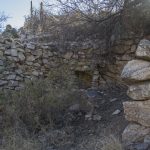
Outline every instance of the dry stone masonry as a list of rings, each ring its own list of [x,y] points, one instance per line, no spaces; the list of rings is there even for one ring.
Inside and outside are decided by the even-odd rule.
[[[89,58],[91,57],[89,51],[87,51],[88,55],[85,54],[84,49],[79,52],[70,51],[65,53],[61,53],[58,49],[55,43],[44,43],[40,44],[32,42],[25,43],[21,42],[18,40],[1,38],[0,41],[0,88],[3,89],[7,89],[18,90],[23,88],[24,86],[24,82],[40,78],[44,78],[47,77],[50,70],[59,66],[63,64],[69,64],[71,70],[86,71],[92,70],[91,62]]]
[[[124,102],[124,107],[125,117],[130,123],[124,131],[123,134],[123,140],[127,146],[128,145],[135,143],[141,143],[146,144],[150,146],[150,41],[145,39],[144,39],[142,40],[141,40],[136,51],[136,58],[133,60],[128,62],[126,66],[124,68],[122,72],[122,78],[126,80],[129,86],[128,93],[127,91],[128,96],[132,99],[128,102]]]
[[[49,72],[52,69],[62,65],[67,64],[71,70],[89,86],[97,86],[101,85],[102,78],[101,77],[101,73],[105,74],[105,79],[109,78],[116,80],[120,80],[120,71],[123,67],[126,62],[132,59],[136,48],[137,39],[133,40],[120,41],[113,49],[114,57],[115,62],[106,65],[101,57],[100,58],[101,54],[105,55],[105,51],[102,51],[102,46],[104,42],[98,40],[93,43],[90,41],[80,43],[78,42],[74,42],[67,44],[67,49],[64,51],[62,51],[58,43],[54,42],[39,42],[31,40],[14,39],[8,38],[0,37],[0,89],[5,89],[18,90],[24,88],[24,83],[28,81],[47,77]],[[149,63],[145,65],[149,66]]]

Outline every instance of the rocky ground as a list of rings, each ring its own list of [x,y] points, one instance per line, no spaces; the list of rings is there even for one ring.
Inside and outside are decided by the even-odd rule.
[[[129,99],[127,95],[126,94],[126,88],[114,85],[109,87],[107,86],[102,88],[95,91],[96,94],[94,99],[94,103],[96,107],[92,117],[92,119],[86,118],[85,119],[85,114],[82,114],[82,112],[75,113],[70,116],[65,116],[72,119],[71,120],[69,124],[69,125],[64,126],[60,125],[57,129],[53,129],[45,131],[41,131],[34,137],[40,141],[40,145],[42,150],[83,150],[92,150],[95,146],[95,150],[100,150],[101,146],[100,141],[105,137],[110,136],[108,135],[113,135],[116,137],[121,139],[121,134],[126,126],[127,122],[124,117],[122,104],[123,102],[128,100]],[[2,144],[3,135],[0,135],[1,142],[0,144]],[[95,145],[99,145],[96,149]],[[3,128],[1,127],[1,131],[3,131]]]
[[[95,99],[94,99],[97,107],[93,115],[92,120],[86,120],[80,113],[76,115],[76,119],[73,119],[73,123],[65,128],[63,128],[51,131],[47,131],[46,135],[42,133],[40,134],[42,135],[38,136],[45,146],[47,150],[71,150],[69,149],[76,150],[82,149],[85,150],[90,150],[94,149],[96,150],[100,150],[101,146],[99,142],[102,139],[110,135],[114,135],[116,137],[121,139],[121,135],[123,131],[127,124],[127,122],[124,117],[123,110],[122,102],[129,100],[128,96],[126,94],[126,88],[123,88],[118,86],[114,86],[112,87],[108,87],[102,88],[97,90],[97,94]],[[99,145],[96,149],[95,145]],[[53,143],[51,140],[49,139],[53,139]]]

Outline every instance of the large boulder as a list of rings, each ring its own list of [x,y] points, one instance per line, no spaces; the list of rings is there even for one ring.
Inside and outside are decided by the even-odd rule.
[[[150,78],[150,63],[149,61],[139,60],[131,60],[133,61],[129,61],[124,68],[122,72],[121,77],[127,81],[135,81],[133,82],[140,81],[149,80]]]
[[[150,127],[150,100],[146,101],[138,101],[140,102],[135,101],[129,102],[125,102],[123,103],[125,115],[125,118],[129,121],[137,122],[138,123],[146,127]]]
[[[129,88],[127,92],[127,95],[134,100],[138,101],[141,100],[146,100],[150,99],[150,81],[146,82],[143,82],[139,83],[129,86]]]
[[[139,142],[143,142],[145,137],[150,134],[150,128],[144,127],[138,124],[129,124],[125,129],[122,135],[122,139],[125,144],[125,145],[129,145],[133,143]]]
[[[147,60],[150,60],[150,41],[145,39],[141,40],[136,51],[136,57]]]

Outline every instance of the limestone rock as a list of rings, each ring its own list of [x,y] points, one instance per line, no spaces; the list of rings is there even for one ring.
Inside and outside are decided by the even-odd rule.
[[[65,54],[64,57],[66,59],[71,59],[71,58],[73,55],[73,53],[71,52],[69,52]]]
[[[1,56],[5,55],[2,53],[4,52],[0,50],[0,56]]]
[[[36,51],[37,54],[36,55],[40,57],[42,56],[42,50],[40,49]]]
[[[122,78],[128,81],[140,81],[149,80],[150,78],[150,62],[142,60],[132,60],[131,62],[130,60],[124,68],[121,75]]]
[[[17,76],[16,79],[16,81],[23,81],[23,78],[19,76]]]
[[[141,40],[139,44],[136,52],[136,56],[139,58],[141,58],[146,60],[150,60],[150,41],[145,39],[144,39],[142,40]]]
[[[12,75],[14,74],[10,75],[7,77],[7,80],[14,80],[16,77],[16,75]]]
[[[0,50],[3,51],[5,50],[5,46],[1,46],[0,44]]]
[[[4,64],[4,63],[1,59],[0,61],[0,66],[3,66]]]
[[[47,52],[45,50],[43,53],[43,58],[48,58],[49,57]]]
[[[35,76],[39,76],[39,72],[35,71],[34,71],[31,73]]]
[[[94,115],[93,116],[93,120],[96,121],[100,121],[102,118],[100,115],[96,114]]]
[[[121,110],[118,109],[116,110],[111,114],[113,115],[117,115],[121,113]]]
[[[42,54],[42,50],[40,49],[35,50],[33,51],[32,49],[31,54],[35,56],[39,56],[39,58]]]
[[[126,147],[126,150],[149,150],[149,144],[147,143],[135,143],[133,144],[132,144]]]
[[[17,87],[19,85],[18,81],[10,80],[8,84],[9,87]]]
[[[112,49],[114,53],[119,54],[123,54],[127,51],[126,50],[130,49],[130,45],[127,45],[123,47],[121,46],[117,46]]]
[[[53,56],[53,53],[50,51],[48,51],[48,56],[51,57]]]
[[[36,59],[35,58],[33,55],[31,55],[27,57],[27,61],[32,62]]]
[[[49,46],[46,46],[44,45],[40,47],[43,49],[49,49]]]
[[[33,64],[33,62],[29,61],[28,61],[25,63],[29,66],[32,66]]]
[[[20,48],[17,48],[17,51],[20,52],[24,53],[25,52],[24,49]]]
[[[19,60],[19,58],[17,57],[12,57],[12,60],[16,62],[20,61]]]
[[[35,68],[36,67],[40,67],[41,65],[38,63],[34,63]]]
[[[0,86],[2,86],[8,83],[8,81],[2,80],[0,80]]]
[[[7,55],[11,55],[11,53],[10,49],[6,50],[5,50],[4,54]]]
[[[124,131],[122,135],[122,139],[125,144],[125,145],[129,145],[133,143],[144,141],[144,138],[148,135],[150,134],[150,128],[147,128],[142,126],[138,124],[129,124]]]
[[[28,43],[27,46],[28,49],[35,50],[35,45],[34,45],[30,43]]]
[[[11,56],[17,57],[18,55],[17,54],[17,50],[15,49],[11,49]]]
[[[49,63],[47,59],[43,59],[43,63],[46,64],[48,64]]]
[[[138,123],[146,127],[150,127],[150,100],[146,101],[142,101],[136,102],[137,101],[125,102],[123,103],[125,115],[125,118],[129,121],[137,122]]]
[[[18,69],[14,71],[19,75],[20,75],[24,72],[20,69]]]
[[[134,100],[145,100],[150,99],[150,82],[149,81],[147,82],[143,82],[129,86],[129,88],[127,92],[127,95]]]
[[[75,104],[69,107],[69,111],[74,112],[79,112],[80,110],[80,105],[79,104]]]
[[[23,53],[21,51],[20,53],[19,51],[18,56],[21,61],[24,61],[25,59],[25,57]]]

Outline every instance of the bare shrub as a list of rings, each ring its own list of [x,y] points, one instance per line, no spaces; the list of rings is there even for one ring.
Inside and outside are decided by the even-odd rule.
[[[6,22],[6,21],[8,18],[9,17],[5,15],[4,12],[0,12],[0,33],[3,27],[3,23]]]
[[[13,123],[15,127],[17,123],[22,125],[22,124],[26,127],[29,132],[35,133],[43,129],[44,128],[54,128],[58,126],[63,126],[67,124],[68,123],[65,117],[67,112],[68,112],[69,107],[75,104],[79,104],[81,109],[87,108],[86,107],[87,103],[84,97],[77,89],[71,76],[70,73],[66,73],[69,72],[63,68],[59,68],[57,71],[55,70],[52,71],[47,79],[43,79],[36,81],[31,82],[26,84],[24,90],[14,92],[6,95],[5,97],[7,103],[5,109],[5,113],[4,115],[5,117],[7,126],[11,126]]]
[[[110,41],[110,37],[111,37],[113,33],[116,39],[119,33],[120,34],[121,19],[120,15],[121,15],[124,4],[124,0],[104,0],[100,1],[88,0],[56,0],[55,3],[47,0],[44,5],[45,7],[40,10],[38,10],[38,14],[36,9],[35,12],[32,16],[28,16],[28,19],[26,19],[27,29],[32,23],[34,27],[29,27],[32,32],[32,28],[35,28],[35,24],[42,28],[42,32],[45,33],[50,33],[52,39],[58,40],[59,42],[74,41],[83,41],[86,39],[92,39],[90,40],[99,39],[105,39],[107,42],[107,46]],[[40,32],[39,28],[37,26],[37,32]],[[42,24],[40,24],[41,20],[41,18],[43,19]],[[43,16],[42,18],[41,15],[42,12]]]
[[[150,1],[148,0],[125,0],[124,9],[123,14],[122,12],[123,20],[122,18],[123,23],[125,26],[128,32],[131,32],[137,35],[141,36],[143,35],[143,31],[146,25],[150,23],[149,19],[150,13],[149,6],[150,8]]]

